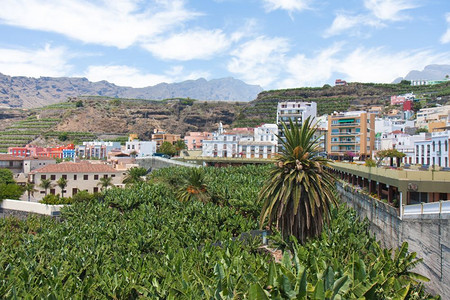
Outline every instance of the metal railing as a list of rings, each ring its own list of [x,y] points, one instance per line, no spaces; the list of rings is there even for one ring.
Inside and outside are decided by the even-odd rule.
[[[450,213],[450,200],[446,200],[444,201],[435,202],[429,203],[424,203],[412,205],[404,205],[402,211],[402,216],[415,215],[441,214]]]

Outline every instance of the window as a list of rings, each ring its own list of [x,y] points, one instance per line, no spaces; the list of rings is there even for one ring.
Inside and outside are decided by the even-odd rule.
[[[113,174],[110,176],[114,178],[115,176],[115,174]]]
[[[86,180],[88,180],[88,175],[83,175],[83,179]]]
[[[77,180],[77,175],[75,173],[73,176],[73,180]]]
[[[99,175],[97,174],[94,175],[94,180],[98,180],[99,179]]]
[[[62,175],[62,178],[66,180],[67,180],[67,175]]]
[[[41,175],[41,180],[45,180],[46,179],[46,175]]]
[[[108,178],[108,175],[106,174],[102,177],[107,178]]]

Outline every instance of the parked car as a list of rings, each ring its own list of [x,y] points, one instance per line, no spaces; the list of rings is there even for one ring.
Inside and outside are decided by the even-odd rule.
[[[169,155],[161,153],[154,153],[153,156],[158,157],[166,158],[167,159],[171,159],[171,157]]]

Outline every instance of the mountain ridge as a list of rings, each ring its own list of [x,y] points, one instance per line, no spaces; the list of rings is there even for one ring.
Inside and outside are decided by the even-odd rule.
[[[202,78],[174,83],[160,83],[156,85],[140,88],[136,88],[116,85],[105,80],[93,82],[83,77],[41,77],[37,78],[21,76],[11,76],[0,73],[0,105],[18,108],[33,108],[53,104],[67,100],[70,97],[75,97],[83,95],[155,100],[161,100],[171,98],[191,98],[201,100],[226,101],[250,101],[256,98],[259,92],[263,90],[259,85],[250,85],[240,80],[230,77],[208,80]]]
[[[400,77],[394,80],[393,83],[398,83],[402,80],[440,80],[444,79],[447,75],[450,75],[450,65],[433,64],[423,67],[425,68],[421,71],[417,70],[413,70],[409,71],[407,75],[404,77]]]

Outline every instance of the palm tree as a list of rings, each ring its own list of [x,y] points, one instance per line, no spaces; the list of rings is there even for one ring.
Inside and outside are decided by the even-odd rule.
[[[58,178],[57,184],[61,190],[61,197],[63,197],[64,191],[64,190],[67,186],[68,180],[62,177],[59,180]]]
[[[126,184],[132,184],[137,183],[143,181],[141,177],[146,175],[147,174],[147,170],[145,168],[139,167],[134,167],[132,168],[127,170],[127,173],[122,182]]]
[[[35,186],[35,184],[27,182],[25,186],[25,190],[27,193],[28,197],[28,201],[30,201],[30,197],[33,196],[34,196],[34,192],[38,191],[34,188]]]
[[[260,217],[261,228],[267,219],[269,228],[274,227],[281,231],[284,239],[293,234],[302,244],[309,238],[316,237],[321,234],[324,222],[329,222],[331,206],[337,204],[334,192],[334,188],[332,175],[323,167],[327,165],[328,160],[318,155],[319,149],[318,138],[313,138],[315,132],[311,119],[307,118],[301,126],[291,121],[288,128],[286,124],[282,124],[285,137],[278,137],[282,145],[280,154],[277,158],[277,162],[270,172],[270,178],[260,192],[259,201],[264,201]]]
[[[177,140],[174,144],[175,149],[177,153],[177,156],[179,156],[181,151],[185,149],[186,149],[186,145],[184,141],[182,140]]]
[[[45,191],[45,196],[47,196],[47,190],[53,187],[53,185],[50,179],[42,179],[40,185],[39,183],[39,187],[44,189]]]
[[[190,171],[187,176],[178,190],[177,195],[178,200],[182,201],[182,202],[186,201],[190,201],[194,199],[198,200],[205,203],[210,199],[205,181],[204,171],[199,168],[193,168],[188,170]]]
[[[110,177],[102,177],[101,179],[100,177],[98,184],[96,185],[101,187],[101,190],[106,189],[111,186],[113,186],[112,179],[114,178]]]

